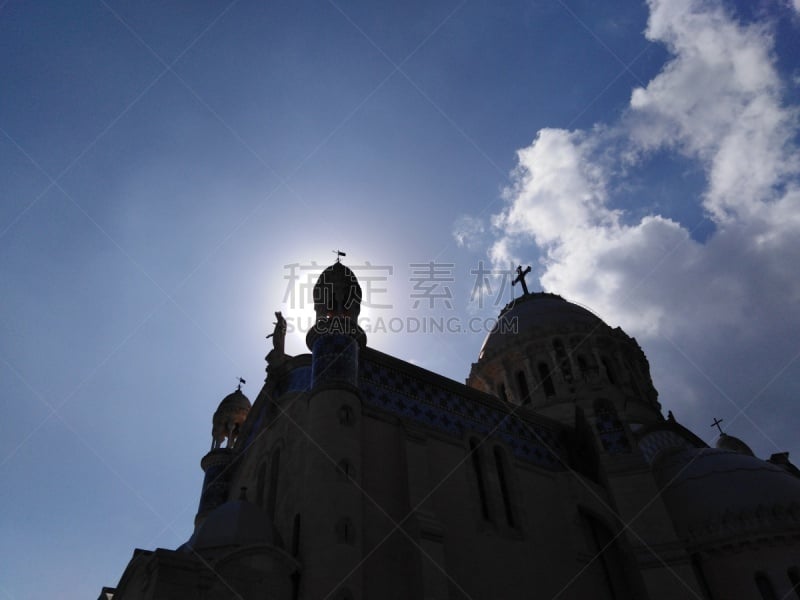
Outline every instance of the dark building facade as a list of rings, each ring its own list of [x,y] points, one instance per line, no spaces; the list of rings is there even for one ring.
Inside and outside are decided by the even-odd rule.
[[[663,417],[645,356],[635,340],[583,308],[551,293],[526,293],[502,309],[497,330],[488,335],[464,385],[370,348],[358,323],[361,289],[352,271],[338,261],[323,272],[314,290],[317,324],[306,337],[310,353],[289,357],[283,350],[284,323],[279,313],[264,386],[252,404],[239,389],[224,398],[213,417],[212,449],[201,461],[205,476],[193,537],[176,550],[136,551],[116,588],[104,588],[101,597],[109,600],[203,598],[291,600],[432,599],[745,599],[800,598],[800,477],[785,453],[759,460],[741,440],[722,434],[713,449],[671,417]]]

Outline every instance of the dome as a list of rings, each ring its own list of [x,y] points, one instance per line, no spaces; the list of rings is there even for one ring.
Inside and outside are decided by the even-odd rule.
[[[254,504],[244,500],[226,502],[211,512],[185,545],[194,551],[225,546],[268,545],[284,548],[283,542],[274,525],[263,510]]]
[[[251,404],[248,398],[243,393],[238,387],[235,391],[227,395],[221,402],[218,408],[218,411],[226,410],[248,410],[251,408]]]
[[[238,388],[233,392],[227,395],[220,403],[212,418],[212,432],[213,448],[221,447],[224,441],[228,439],[228,447],[232,447],[238,437],[240,429],[248,414],[251,407],[249,399]]]
[[[360,312],[360,305],[362,297],[362,291],[354,272],[338,261],[322,272],[314,288],[313,293],[314,302],[317,319],[328,318],[334,316],[345,316],[356,320]]]
[[[543,292],[523,295],[510,303],[502,310],[498,318],[498,323],[486,337],[479,354],[479,359],[492,356],[504,350],[518,339],[523,339],[542,329],[562,330],[580,326],[594,328],[604,324],[602,320],[587,309],[566,300],[559,295]]]
[[[728,450],[742,454],[754,456],[753,452],[747,444],[738,438],[724,433],[722,433],[719,437],[716,443],[716,448],[721,449]]]
[[[694,535],[739,527],[764,529],[769,523],[785,519],[796,521],[800,516],[800,479],[781,468],[752,456],[724,449],[694,448],[667,450],[655,458],[653,466],[654,476],[662,489],[663,497],[679,533]]]

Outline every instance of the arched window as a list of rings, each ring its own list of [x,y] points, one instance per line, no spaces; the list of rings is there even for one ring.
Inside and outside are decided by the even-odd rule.
[[[499,388],[499,396],[502,401],[508,403],[508,399],[505,384],[500,383]]]
[[[602,357],[601,361],[605,369],[609,382],[613,385],[617,385],[617,379],[616,374],[612,366],[610,359],[606,357]]]
[[[777,595],[770,581],[764,572],[757,572],[755,575],[755,584],[760,593],[763,600],[777,600]]]
[[[272,457],[270,471],[270,479],[266,509],[269,517],[274,522],[277,496],[277,490],[279,478],[280,454],[280,448],[275,448]]]
[[[559,366],[565,381],[572,381],[572,372],[569,357],[566,352],[563,342],[559,339],[555,339],[553,342],[554,349]]]
[[[507,526],[514,528],[516,527],[512,502],[511,500],[505,464],[505,458],[500,447],[495,446],[494,451],[494,455],[499,484],[502,497]]]
[[[578,355],[577,360],[579,368],[581,372],[585,376],[588,372],[588,363],[584,355]]]
[[[640,398],[642,397],[641,391],[637,381],[638,375],[629,359],[625,364],[625,368],[627,372],[631,385],[635,394]]]
[[[489,513],[484,476],[479,453],[479,445],[477,439],[471,437],[470,442],[470,455],[478,490],[481,513],[482,518],[489,521]]]
[[[584,380],[593,381],[595,380],[599,373],[599,369],[596,361],[591,352],[588,354],[579,354],[576,359],[582,376]]]
[[[549,397],[555,395],[555,389],[551,377],[549,368],[547,364],[542,362],[538,364],[537,368],[542,385],[545,392],[545,395]]]
[[[523,371],[517,371],[517,381],[519,389],[520,399],[520,404],[528,404],[531,400],[529,390],[527,383],[526,378]]]

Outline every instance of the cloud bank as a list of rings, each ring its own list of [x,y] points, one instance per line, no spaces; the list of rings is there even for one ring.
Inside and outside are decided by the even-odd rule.
[[[541,287],[590,306],[612,325],[618,324],[645,343],[655,367],[663,401],[672,406],[701,401],[704,393],[726,398],[730,416],[749,403],[765,405],[763,398],[778,395],[780,403],[799,390],[793,358],[800,349],[800,277],[800,197],[797,107],[790,105],[775,62],[772,33],[766,25],[740,23],[718,3],[692,0],[650,0],[646,38],[666,46],[671,57],[654,78],[632,91],[629,106],[619,121],[584,131],[540,129],[531,145],[518,151],[518,165],[505,192],[505,208],[493,217],[496,236],[488,254],[498,265],[516,261],[535,243],[541,254]],[[615,205],[615,194],[635,170],[665,154],[691,161],[702,168],[706,184],[699,196],[674,198],[674,203],[699,203],[715,230],[703,243],[692,236],[693,223],[681,223],[657,213],[636,220]],[[743,415],[768,441],[782,436],[771,431],[751,408]],[[644,190],[640,205],[652,205]],[[698,393],[698,381],[706,388]]]

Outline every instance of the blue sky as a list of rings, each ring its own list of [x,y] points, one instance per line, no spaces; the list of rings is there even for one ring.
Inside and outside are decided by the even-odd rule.
[[[200,458],[210,447],[211,414],[241,375],[252,400],[260,389],[274,310],[302,320],[312,312],[287,296],[291,265],[324,267],[340,247],[359,276],[375,275],[374,290],[364,316],[376,321],[451,318],[466,329],[471,318],[491,317],[508,298],[496,277],[480,303],[472,294],[479,262],[497,272],[519,263],[532,265],[531,287],[561,293],[635,336],[649,357],[661,404],[712,444],[709,422],[719,416],[762,457],[787,449],[798,460],[796,399],[800,393],[800,282],[800,184],[797,146],[800,75],[800,5],[784,0],[734,3],[690,0],[597,3],[570,1],[402,3],[391,7],[368,2],[11,2],[0,3],[0,383],[0,471],[5,482],[0,497],[0,598],[95,597],[102,585],[115,585],[134,548],[176,547],[188,538],[201,484]],[[465,379],[485,333],[369,333],[370,345],[456,379]],[[429,304],[414,279],[430,261],[445,273],[436,290],[450,294]],[[287,352],[305,352],[303,335],[287,338]]]

